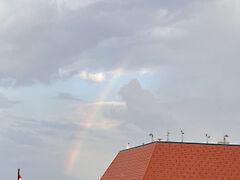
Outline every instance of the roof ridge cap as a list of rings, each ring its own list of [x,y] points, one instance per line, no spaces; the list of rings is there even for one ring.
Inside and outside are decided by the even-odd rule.
[[[152,160],[152,156],[153,156],[156,149],[157,143],[153,143],[154,147],[151,154],[150,158],[147,165],[146,170],[144,174],[143,179],[144,180],[149,168],[149,164],[150,165]]]

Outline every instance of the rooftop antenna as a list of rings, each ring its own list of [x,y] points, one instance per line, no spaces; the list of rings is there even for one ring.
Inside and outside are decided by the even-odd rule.
[[[226,144],[227,144],[226,138],[230,137],[226,134],[227,135],[224,135],[223,139],[223,143]]]
[[[167,141],[171,140],[170,139],[170,133],[171,132],[167,131]]]
[[[184,140],[184,134],[185,134],[181,128],[181,142],[185,141]]]
[[[206,143],[208,144],[209,143],[209,139],[212,137],[210,136],[206,133],[205,135],[206,137]]]
[[[131,148],[130,147],[130,143],[128,141],[126,148],[127,149]]]
[[[149,135],[151,139],[151,143],[152,142],[154,141],[154,137],[153,133],[150,133]]]

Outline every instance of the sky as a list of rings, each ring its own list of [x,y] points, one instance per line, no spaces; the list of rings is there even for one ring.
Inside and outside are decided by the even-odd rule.
[[[193,142],[206,142],[206,132],[211,136],[210,142],[215,143],[222,140],[224,135],[228,134],[230,143],[240,144],[240,92],[239,50],[240,42],[240,2],[236,0],[174,0],[170,1],[160,0],[53,0],[0,0],[0,145],[0,173],[2,179],[16,179],[17,168],[22,168],[22,179],[31,180],[49,179],[56,180],[95,180],[100,178],[119,150],[125,149],[127,144],[134,146],[149,142],[149,133],[153,133],[155,138],[166,139],[167,131],[170,131],[170,141],[181,141],[180,129],[185,132],[184,141]]]

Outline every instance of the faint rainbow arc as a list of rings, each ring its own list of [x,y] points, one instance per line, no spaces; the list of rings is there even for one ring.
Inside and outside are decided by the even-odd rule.
[[[71,172],[73,169],[75,165],[80,152],[81,146],[83,142],[79,140],[76,140],[73,146],[69,151],[67,155],[67,172]],[[98,102],[103,101],[105,100],[107,96],[110,92],[114,86],[118,79],[122,74],[122,70],[120,69],[118,69],[114,74],[112,78],[109,81],[109,82],[102,92],[99,95],[97,99]],[[85,124],[90,127],[96,117],[96,116],[100,109],[100,106],[96,105],[91,108],[91,109],[88,113],[87,117],[85,119],[84,124]],[[81,137],[81,135],[83,135],[87,133],[87,128],[82,130],[78,130],[77,135],[79,137]]]

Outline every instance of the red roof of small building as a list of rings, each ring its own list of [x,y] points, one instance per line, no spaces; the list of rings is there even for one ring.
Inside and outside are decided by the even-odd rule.
[[[202,144],[204,143],[186,143],[164,142],[156,142],[144,145],[121,151],[118,154],[100,180],[204,180],[240,180],[240,146],[238,145]]]

